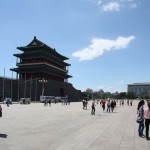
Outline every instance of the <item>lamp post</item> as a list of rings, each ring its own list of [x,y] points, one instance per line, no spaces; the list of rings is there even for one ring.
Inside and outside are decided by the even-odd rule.
[[[43,78],[41,78],[43,79],[38,81],[42,84],[42,97],[44,94],[45,86],[44,88],[45,83],[49,82]]]

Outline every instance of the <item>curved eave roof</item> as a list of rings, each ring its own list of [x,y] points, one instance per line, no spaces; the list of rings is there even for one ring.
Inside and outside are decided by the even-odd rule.
[[[16,48],[22,51],[24,51],[32,49],[38,49],[43,47],[45,45],[38,45],[32,46],[33,45],[29,46],[24,46],[18,47]]]
[[[66,66],[70,66],[72,65],[64,62],[64,63]]]
[[[31,70],[23,72],[24,69],[20,68],[22,69],[18,68],[12,68],[9,70],[14,71],[18,73],[32,73],[32,72],[36,73],[34,72],[39,73],[39,71],[39,70],[34,71],[36,70],[31,71]],[[70,78],[74,77],[73,76],[66,74],[60,76],[64,78],[65,79]],[[40,71],[41,72],[46,72],[50,74],[53,74],[50,72],[45,71],[47,70],[44,70]],[[56,75],[56,74],[54,75],[59,76],[61,75]]]
[[[17,47],[17,49],[21,50],[22,51],[26,51],[31,49],[35,49],[39,48],[37,49],[42,48],[48,50],[53,54],[64,60],[66,60],[70,59],[58,53],[55,49],[56,48],[53,49],[44,43],[40,41],[38,39],[37,40],[35,36],[34,39],[26,46]]]
[[[67,75],[67,78],[72,78],[74,76]]]
[[[26,55],[25,58],[23,53],[20,54],[13,54],[13,56],[20,58],[28,59],[33,59],[33,55],[31,58],[28,58],[30,57],[26,58]],[[62,64],[63,63],[65,66],[71,66],[71,64],[69,64],[63,61],[63,62],[60,63]],[[34,58],[42,58],[38,55],[34,55]]]

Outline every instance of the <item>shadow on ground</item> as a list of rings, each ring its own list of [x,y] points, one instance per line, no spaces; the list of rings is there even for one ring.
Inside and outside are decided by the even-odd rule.
[[[7,134],[1,134],[0,132],[0,138],[7,138]]]

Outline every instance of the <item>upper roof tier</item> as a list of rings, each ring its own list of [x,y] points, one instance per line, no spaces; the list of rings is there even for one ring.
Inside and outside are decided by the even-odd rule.
[[[44,49],[49,51],[49,52],[63,60],[67,60],[70,59],[58,53],[55,49],[54,47],[54,49],[50,47],[44,43],[40,41],[35,37],[34,38],[27,46],[24,46],[18,47],[16,48],[22,51],[26,51],[26,52],[32,49],[32,50],[37,49],[41,48],[39,49],[43,50],[41,49],[45,50]]]

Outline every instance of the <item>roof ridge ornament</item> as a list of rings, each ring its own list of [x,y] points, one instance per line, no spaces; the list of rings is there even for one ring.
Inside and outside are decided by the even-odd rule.
[[[34,40],[36,40],[36,36],[34,36]]]

